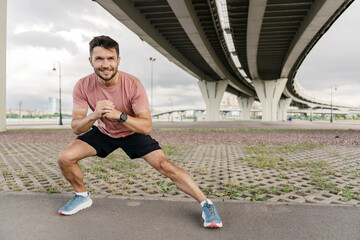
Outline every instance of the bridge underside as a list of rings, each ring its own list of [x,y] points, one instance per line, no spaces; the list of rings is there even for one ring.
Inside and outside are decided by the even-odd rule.
[[[134,0],[97,0],[97,2],[135,33],[169,59],[189,73],[199,79],[199,85],[208,110],[213,112],[208,115],[210,121],[218,119],[213,113],[218,111],[217,101],[206,99],[212,90],[208,88],[212,84],[203,84],[202,81],[219,83],[213,86],[220,86],[224,81],[228,83],[224,90],[236,95],[240,99],[248,98],[259,100],[263,106],[263,120],[277,120],[281,114],[278,114],[280,99],[291,99],[292,105],[303,105],[312,101],[303,96],[296,88],[295,76],[298,68],[310,50],[332,24],[352,2],[351,0],[264,0],[254,1],[244,0],[240,1],[236,0],[219,1],[213,0],[158,0],[154,1]],[[217,93],[217,97],[222,94],[223,86]],[[286,108],[287,104],[281,104]]]

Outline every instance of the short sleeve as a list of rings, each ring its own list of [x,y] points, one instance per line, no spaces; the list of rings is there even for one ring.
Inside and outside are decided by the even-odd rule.
[[[145,89],[139,80],[137,79],[134,83],[134,85],[132,89],[132,95],[131,102],[132,108],[135,113],[142,110],[149,109],[150,106],[149,103]]]
[[[73,92],[73,108],[76,109],[88,109],[88,103],[86,95],[84,93],[82,86],[81,81],[78,81],[75,86]]]

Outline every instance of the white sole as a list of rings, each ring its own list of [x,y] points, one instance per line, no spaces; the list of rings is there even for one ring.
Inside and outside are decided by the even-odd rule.
[[[64,212],[60,210],[59,211],[58,213],[64,215],[72,215],[80,211],[81,210],[88,208],[93,204],[93,202],[90,198],[89,201],[86,202],[81,204],[77,207],[71,211],[65,212]]]

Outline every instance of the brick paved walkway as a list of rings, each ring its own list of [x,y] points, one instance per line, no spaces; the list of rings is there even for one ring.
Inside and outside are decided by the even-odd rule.
[[[173,162],[184,169],[193,177],[205,194],[211,198],[232,199],[239,201],[262,201],[360,205],[360,148],[344,146],[330,146],[298,144],[293,146],[247,146],[231,145],[163,146],[164,150]],[[87,187],[92,193],[106,195],[141,196],[171,198],[185,198],[189,197],[177,190],[169,180],[164,178],[141,159],[131,160],[120,149],[103,159],[92,157],[81,161],[81,166],[84,172]],[[65,147],[64,143],[0,143],[0,191],[23,191],[56,193],[72,192],[72,188],[62,176],[57,164],[57,156],[61,149]]]

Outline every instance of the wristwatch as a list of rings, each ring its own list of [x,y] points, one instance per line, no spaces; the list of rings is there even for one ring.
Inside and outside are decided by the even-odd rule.
[[[128,117],[127,114],[126,115],[123,111],[122,114],[121,113],[119,120],[118,118],[117,122],[121,122],[122,123],[126,121]]]

